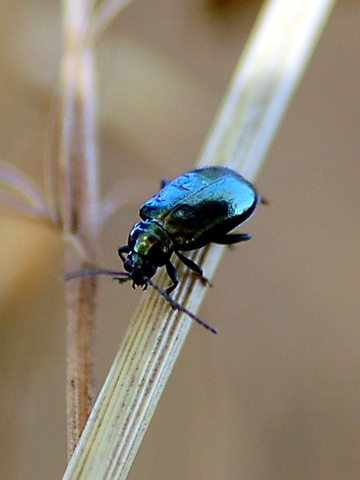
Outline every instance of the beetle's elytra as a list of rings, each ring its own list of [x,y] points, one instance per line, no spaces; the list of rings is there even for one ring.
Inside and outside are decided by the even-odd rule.
[[[182,311],[215,333],[214,329],[179,304],[169,295],[176,287],[179,282],[176,270],[170,258],[174,252],[182,262],[206,281],[201,268],[181,253],[201,248],[210,243],[214,243],[228,245],[248,240],[252,237],[246,233],[228,233],[249,219],[255,211],[261,199],[252,184],[239,174],[229,168],[221,166],[212,166],[195,169],[183,174],[171,182],[163,182],[161,190],[141,206],[140,211],[141,222],[136,223],[130,232],[127,244],[120,247],[118,252],[127,273],[99,269],[93,270],[88,274],[99,274],[112,275],[120,281],[132,280],[133,287],[142,285],[145,289],[149,283],[164,296],[174,308]],[[164,291],[151,281],[158,268],[165,266],[173,284]],[[73,278],[77,272],[67,278]]]

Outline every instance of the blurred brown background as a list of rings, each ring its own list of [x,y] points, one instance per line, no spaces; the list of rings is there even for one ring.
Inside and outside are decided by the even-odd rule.
[[[221,331],[217,338],[194,325],[128,478],[132,479],[327,480],[360,478],[360,321],[359,309],[360,109],[360,9],[358,1],[342,0],[337,5],[256,184],[271,205],[261,208],[244,230],[252,233],[254,240],[226,253],[214,281],[215,285],[202,308],[201,315]],[[118,268],[117,247],[124,243],[143,200],[156,191],[161,177],[173,178],[192,166],[259,8],[259,1],[154,1],[136,0],[111,26],[99,43],[100,137],[102,180],[104,192],[131,176],[136,191],[136,177],[146,177],[147,187],[138,188],[137,200],[121,209],[108,223],[103,236],[103,266]],[[61,283],[62,245],[56,234],[42,224],[2,212],[0,219],[0,291],[1,313],[0,354],[0,479],[60,479],[65,466],[65,340]],[[61,51],[59,2],[38,0],[14,2],[3,0],[0,5],[0,158],[19,167],[42,185],[52,95],[56,81]],[[141,292],[102,279],[97,344],[97,388],[101,386]]]

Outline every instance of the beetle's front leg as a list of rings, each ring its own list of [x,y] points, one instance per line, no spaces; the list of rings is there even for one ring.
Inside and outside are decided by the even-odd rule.
[[[167,272],[169,276],[173,283],[173,285],[169,287],[165,290],[167,294],[169,294],[175,289],[179,282],[177,272],[173,264],[169,261],[166,264],[166,266]]]
[[[129,246],[127,245],[122,245],[124,246],[120,246],[118,250],[118,254],[123,262],[125,262],[126,258],[124,257],[123,253],[127,253],[127,255],[130,251]]]
[[[212,286],[212,282],[203,275],[203,269],[198,265],[194,262],[185,256],[180,253],[180,252],[175,250],[175,253],[178,257],[186,266],[192,270],[201,277],[201,281],[205,284],[210,284],[208,285]]]

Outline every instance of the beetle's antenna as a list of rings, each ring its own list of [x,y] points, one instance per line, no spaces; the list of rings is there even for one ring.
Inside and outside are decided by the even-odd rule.
[[[125,282],[131,279],[130,275],[126,272],[97,268],[86,269],[76,270],[72,272],[68,273],[64,275],[64,280],[68,281],[76,278],[83,277],[98,275],[112,276],[115,280],[117,280],[121,283]],[[147,278],[147,282],[161,295],[167,300],[173,309],[180,311],[184,313],[199,324],[213,333],[216,334],[219,332],[216,329],[188,310],[182,305],[176,301],[164,290],[154,283],[153,283],[151,279]]]
[[[76,278],[89,276],[100,275],[112,276],[121,283],[125,282],[130,280],[130,276],[127,272],[116,271],[98,268],[92,268],[86,269],[76,270],[72,272],[68,273],[64,275],[64,281],[68,281]]]
[[[188,310],[182,305],[176,301],[164,290],[159,287],[159,286],[152,282],[152,280],[148,278],[147,280],[150,285],[161,295],[168,301],[173,309],[180,311],[184,313],[199,324],[212,332],[212,333],[217,334],[218,332],[216,329]]]

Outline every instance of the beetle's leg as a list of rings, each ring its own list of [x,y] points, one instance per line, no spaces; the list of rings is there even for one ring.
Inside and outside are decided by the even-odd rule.
[[[178,257],[186,266],[192,270],[201,277],[202,282],[206,284],[212,285],[211,281],[204,277],[202,268],[199,266],[194,262],[185,256],[180,253],[180,252],[175,250],[175,253]]]
[[[217,238],[213,238],[211,242],[224,245],[229,245],[252,239],[251,238],[251,234],[246,234],[240,233],[238,234],[226,234],[222,236]]]
[[[161,178],[160,185],[160,190],[161,190],[167,186],[170,182],[170,180],[163,178],[162,180]]]
[[[123,253],[129,253],[130,251],[128,245],[122,245],[124,246],[120,246],[118,250],[118,254],[123,262],[125,262],[126,258],[124,257]]]
[[[167,294],[169,294],[175,289],[179,282],[177,272],[173,264],[169,261],[166,264],[166,266],[167,272],[169,276],[173,283],[173,285],[169,287],[165,290]]]

